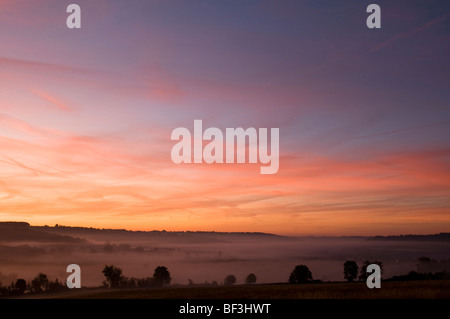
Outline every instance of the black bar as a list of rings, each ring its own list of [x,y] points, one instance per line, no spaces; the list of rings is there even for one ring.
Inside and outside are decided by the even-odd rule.
[[[81,319],[93,316],[101,316],[101,318],[114,317],[132,318],[136,316],[140,318],[281,318],[323,318],[327,317],[364,318],[377,316],[377,318],[390,318],[396,315],[403,317],[408,316],[424,316],[441,315],[447,312],[449,300],[429,300],[423,299],[419,300],[365,299],[352,300],[347,299],[339,300],[319,299],[309,300],[290,300],[270,299],[258,300],[214,299],[194,300],[166,299],[162,300],[150,299],[116,300],[112,299],[106,300],[99,300],[69,299],[65,300],[39,299],[26,300],[22,299],[0,299],[0,306],[3,312],[11,311],[21,317],[27,315],[39,315],[47,317],[53,316],[58,317],[75,316]],[[256,313],[250,310],[252,304],[257,305],[267,304],[271,306],[263,307],[264,311]],[[197,313],[181,313],[187,306],[195,309]],[[211,310],[209,317],[205,307]]]

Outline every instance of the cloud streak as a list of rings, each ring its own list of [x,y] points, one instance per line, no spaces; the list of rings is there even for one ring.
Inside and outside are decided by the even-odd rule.
[[[65,104],[54,96],[51,95],[47,93],[36,89],[33,89],[30,91],[39,97],[55,106],[60,110],[65,111],[72,111],[72,109]]]
[[[443,22],[450,18],[450,13],[447,13],[447,14],[432,20],[426,23],[419,27],[408,32],[402,32],[375,46],[369,51],[372,52],[378,51],[402,39],[406,39],[411,37],[430,28],[436,24]]]

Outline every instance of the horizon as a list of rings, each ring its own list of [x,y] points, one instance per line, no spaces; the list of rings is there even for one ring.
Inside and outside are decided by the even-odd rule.
[[[329,238],[356,237],[385,237],[408,236],[429,236],[445,234],[450,234],[450,232],[443,231],[439,231],[435,233],[426,233],[422,234],[416,233],[404,233],[388,234],[384,235],[380,234],[374,235],[348,235],[344,234],[328,235],[315,234],[311,235],[303,234],[295,234],[295,235],[271,233],[254,231],[255,232],[243,231],[226,231],[204,230],[180,230],[158,229],[138,229],[116,228],[106,228],[89,226],[56,224],[52,225],[45,224],[43,225],[34,225],[28,222],[24,221],[0,220],[0,226],[4,223],[24,223],[31,227],[39,227],[60,228],[81,228],[97,230],[112,230],[132,232],[155,232],[178,233],[186,233],[190,232],[195,233],[207,233],[230,234],[251,234],[271,235],[281,237],[302,238],[300,237],[315,238],[313,237],[324,238],[331,237]]]
[[[121,229],[114,230],[108,229],[43,226],[34,226],[22,221],[21,227],[0,225],[0,235],[2,242],[0,249],[2,256],[0,274],[0,283],[10,282],[20,278],[32,279],[39,272],[45,273],[51,279],[67,277],[66,266],[74,263],[82,268],[82,281],[84,286],[98,286],[104,279],[102,268],[106,265],[112,265],[123,269],[125,277],[144,278],[150,275],[157,266],[163,265],[170,270],[174,283],[182,284],[192,282],[198,283],[219,281],[232,272],[241,281],[250,273],[256,274],[260,283],[285,282],[295,265],[304,264],[312,271],[314,278],[326,281],[342,280],[342,265],[347,260],[353,260],[360,265],[367,260],[383,262],[385,279],[397,275],[403,275],[412,270],[416,270],[419,258],[426,257],[437,262],[429,267],[448,267],[450,261],[448,248],[449,234],[441,235],[421,235],[417,238],[397,236],[384,238],[358,236],[346,237],[323,237],[317,236],[291,237],[268,234],[199,232],[134,232]]]
[[[0,0],[0,38],[5,44],[0,51],[0,186],[0,220],[28,220],[32,224],[84,225],[97,228],[156,229],[176,231],[258,232],[292,236],[384,236],[401,233],[426,234],[450,231],[450,90],[449,53],[450,7],[449,2],[381,1],[382,28],[370,30],[366,24],[368,2],[356,0],[338,2],[250,0],[245,2],[214,2],[194,0],[188,2],[80,0],[82,29],[68,29],[66,5],[57,0],[32,1],[26,5],[19,1]],[[260,156],[268,157],[268,141],[259,144],[259,152],[244,143],[234,145],[237,160],[195,163],[209,145],[202,134],[192,134],[194,162],[177,164],[170,155],[177,142],[170,135],[179,127],[193,133],[195,120],[221,134],[228,128],[274,129],[277,144],[273,170],[267,175],[259,173],[268,166]],[[221,145],[214,152],[227,149],[226,139],[215,141]],[[242,164],[237,154],[247,154]]]

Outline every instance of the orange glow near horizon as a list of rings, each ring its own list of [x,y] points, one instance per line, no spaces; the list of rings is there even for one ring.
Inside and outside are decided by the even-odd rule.
[[[3,175],[11,174],[1,195],[3,211],[0,215],[1,220],[27,221],[33,225],[60,225],[137,230],[259,232],[266,232],[287,235],[385,235],[407,232],[421,234],[445,231],[450,223],[445,202],[450,177],[444,166],[440,165],[432,154],[415,154],[388,156],[379,160],[380,165],[372,162],[347,163],[315,158],[299,167],[287,159],[282,160],[283,165],[279,173],[273,176],[258,175],[258,167],[250,165],[176,165],[169,162],[165,164],[149,160],[148,166],[155,165],[155,173],[150,169],[140,169],[126,161],[133,161],[113,150],[110,145],[104,155],[100,147],[80,147],[76,155],[89,161],[83,165],[84,170],[74,172],[71,161],[65,159],[67,152],[49,149],[43,150],[46,158],[51,158],[60,164],[56,170],[53,165],[36,165],[40,162],[31,158],[3,159]],[[94,148],[99,161],[88,157]],[[76,139],[76,143],[93,143]],[[396,177],[378,177],[389,174]],[[329,167],[325,172],[319,167]],[[70,138],[68,144],[75,146]],[[430,198],[435,202],[430,204]]]

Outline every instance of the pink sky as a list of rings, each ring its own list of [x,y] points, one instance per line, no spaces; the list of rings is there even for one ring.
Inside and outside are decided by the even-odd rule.
[[[268,1],[228,2],[182,1],[76,1],[82,7],[82,30],[69,30],[65,25],[65,3],[54,0],[28,2],[0,0],[0,220],[26,221],[34,225],[64,225],[145,230],[178,230],[253,231],[292,235],[366,235],[410,233],[423,234],[450,231],[450,136],[449,15],[436,3],[421,5],[404,1],[383,5],[383,28],[370,31],[365,25],[365,7],[359,0],[321,7],[313,1],[297,4]],[[172,130],[178,127],[193,129],[194,119],[202,119],[205,127],[280,128],[280,170],[274,175],[259,175],[260,164],[174,164],[170,158]]]

